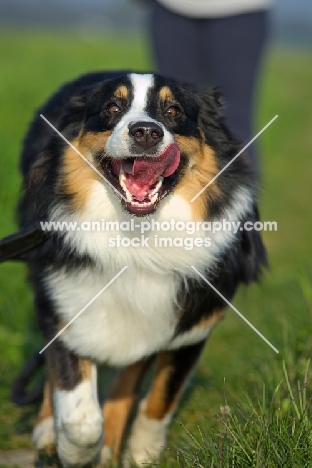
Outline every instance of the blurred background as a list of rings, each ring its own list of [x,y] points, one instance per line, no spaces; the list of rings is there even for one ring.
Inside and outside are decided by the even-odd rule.
[[[236,307],[281,351],[278,356],[231,311],[213,334],[193,379],[191,400],[186,394],[177,418],[189,431],[196,430],[200,418],[205,417],[211,430],[221,430],[216,416],[225,400],[233,408],[247,404],[246,395],[256,399],[265,385],[269,394],[283,377],[282,360],[286,362],[290,383],[296,387],[297,381],[303,378],[311,354],[312,310],[312,111],[312,4],[310,0],[275,0],[270,17],[270,33],[257,90],[255,134],[278,113],[278,118],[259,139],[262,186],[260,196],[260,211],[263,220],[278,221],[278,231],[263,233],[269,256],[270,266],[260,285],[241,290],[235,300]],[[64,82],[91,70],[116,69],[151,70],[155,68],[149,37],[149,0],[0,0],[0,239],[16,230],[15,210],[20,184],[18,163],[22,140],[36,108]],[[0,467],[2,451],[31,447],[29,435],[37,407],[18,409],[9,401],[10,385],[27,357],[41,347],[42,341],[34,323],[31,291],[26,282],[25,266],[12,262],[0,265]],[[186,431],[175,421],[168,444],[174,448]],[[286,393],[280,396],[287,407]],[[307,388],[311,395],[312,385],[308,380]],[[172,466],[179,466],[171,459]]]
[[[0,23],[2,27],[31,28],[45,28],[73,30],[88,35],[90,31],[104,33],[124,33],[128,34],[137,33],[141,34],[146,32],[149,9],[148,0],[131,1],[127,0],[49,0],[45,2],[38,0],[1,0],[0,4],[1,12]],[[272,38],[275,42],[311,46],[312,32],[311,23],[312,19],[312,4],[307,0],[276,0],[273,5],[272,14]]]

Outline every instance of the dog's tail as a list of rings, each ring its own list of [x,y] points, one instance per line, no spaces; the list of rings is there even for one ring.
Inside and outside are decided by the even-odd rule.
[[[30,359],[26,364],[22,370],[19,375],[15,380],[13,384],[11,394],[11,398],[16,405],[22,406],[34,403],[41,399],[43,395],[44,380],[40,382],[31,390],[27,391],[27,387],[30,382],[40,367],[42,367],[44,363],[44,358],[42,354],[36,353]]]

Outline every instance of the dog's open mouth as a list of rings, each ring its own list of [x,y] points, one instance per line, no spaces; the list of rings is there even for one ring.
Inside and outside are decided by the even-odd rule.
[[[180,152],[177,143],[171,143],[161,154],[151,157],[134,157],[117,160],[107,159],[103,160],[103,166],[105,174],[117,190],[124,195],[126,199],[125,206],[128,211],[138,216],[143,216],[154,212],[160,200],[168,193],[172,190],[177,180],[177,169],[180,163]]]

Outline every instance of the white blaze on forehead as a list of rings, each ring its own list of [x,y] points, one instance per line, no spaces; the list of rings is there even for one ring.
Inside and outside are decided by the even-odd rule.
[[[129,114],[138,114],[140,115],[145,114],[145,109],[147,105],[147,100],[149,91],[154,84],[154,79],[153,75],[149,74],[140,75],[136,74],[131,74],[130,77],[133,87],[133,100],[130,107]]]
[[[123,129],[128,126],[130,122],[139,121],[152,121],[153,119],[146,113],[146,109],[149,90],[151,89],[154,83],[154,79],[153,75],[149,74],[143,75],[131,74],[130,78],[133,88],[133,96],[131,104],[129,110],[125,114],[117,125],[114,131],[119,131],[119,129]]]

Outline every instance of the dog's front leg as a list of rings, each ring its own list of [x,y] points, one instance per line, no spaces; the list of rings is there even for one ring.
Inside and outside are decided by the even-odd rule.
[[[157,357],[156,369],[154,378],[149,392],[146,398],[140,403],[137,415],[133,424],[126,452],[123,459],[123,468],[130,468],[132,461],[141,467],[157,463],[161,454],[166,447],[167,430],[181,394],[187,377],[195,365],[205,342],[204,341],[182,348],[176,350],[160,352]]]
[[[97,397],[96,368],[89,359],[80,358],[66,348],[60,341],[56,340],[50,346],[47,351],[49,375],[53,386],[53,400],[57,453],[64,467],[80,467],[90,462],[97,460],[103,441],[103,420]]]

